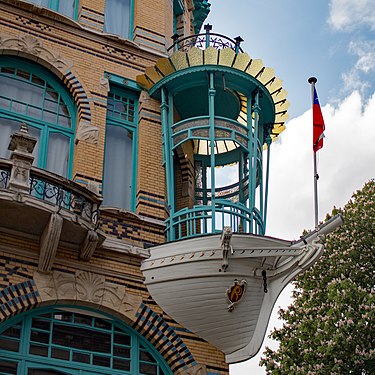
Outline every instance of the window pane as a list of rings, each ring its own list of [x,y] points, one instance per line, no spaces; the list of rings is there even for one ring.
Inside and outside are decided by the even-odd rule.
[[[55,313],[54,315],[54,319],[57,320],[68,322],[72,322],[73,320],[73,314],[69,312],[64,312],[60,313]]]
[[[70,141],[69,137],[64,135],[60,133],[50,133],[49,140],[48,149],[48,153],[46,167],[47,170],[65,177],[67,177],[68,173],[69,147]]]
[[[14,326],[9,328],[2,333],[2,336],[5,336],[13,338],[20,338],[20,332],[21,328],[16,326]]]
[[[125,360],[117,358],[114,358],[113,361],[113,368],[116,369],[121,370],[130,371],[130,362],[129,360]]]
[[[142,374],[149,375],[157,375],[157,365],[148,364],[144,363],[140,363],[140,371]]]
[[[48,331],[50,330],[50,321],[37,318],[33,318],[32,321],[32,327]]]
[[[48,355],[48,346],[44,346],[32,344],[31,343],[29,353],[35,355],[43,356],[47,357]]]
[[[71,353],[67,350],[60,349],[56,348],[52,348],[52,357],[55,358],[65,360],[69,360],[70,354]]]
[[[62,325],[57,323],[54,324],[52,343],[58,345],[63,346],[69,348],[73,348],[82,350],[106,353],[111,353],[111,333],[98,332],[93,330],[82,328],[75,326]]]
[[[105,357],[99,356],[94,355],[93,358],[93,364],[99,366],[110,367],[110,359],[109,357]]]
[[[17,366],[18,366],[17,362],[14,362],[6,361],[2,359],[0,359],[0,372],[1,374],[14,375],[12,374],[16,375],[17,373]]]
[[[81,324],[91,326],[92,324],[92,317],[80,314],[75,314],[74,318],[74,322],[78,324]]]
[[[68,375],[68,373],[49,369],[28,369],[28,371],[27,375]]]
[[[104,320],[99,318],[95,318],[95,327],[107,330],[111,330],[112,327],[111,323],[108,322]]]
[[[47,7],[48,7],[49,3],[49,0],[27,0],[27,1],[40,6]]]
[[[132,137],[132,133],[126,129],[118,126],[107,125],[104,174],[103,193],[104,205],[118,207],[129,210],[131,207],[132,161],[132,150],[133,146]]]
[[[59,12],[71,18],[74,18],[74,5],[75,1],[73,0],[60,0],[59,3],[58,8],[58,12]]]
[[[129,335],[123,334],[119,334],[115,333],[114,338],[114,343],[123,345],[127,346],[130,346],[131,344],[131,339]]]
[[[20,110],[25,107],[19,103],[30,104],[35,106],[42,107],[43,101],[43,88],[36,86],[22,80],[18,80],[11,77],[5,76],[0,76],[0,91],[2,95],[15,101],[12,106],[12,110],[16,111]]]
[[[113,354],[116,356],[127,358],[130,358],[130,348],[127,348],[116,346],[114,348]]]
[[[31,333],[30,340],[34,342],[42,343],[47,344],[49,343],[49,332],[41,332],[32,330]]]
[[[73,352],[73,356],[72,360],[76,362],[86,363],[90,363],[90,355],[88,354],[76,352]]]
[[[125,38],[129,38],[129,31],[130,9],[130,0],[106,0],[105,16],[105,20],[104,29],[106,32],[116,34]]]
[[[150,353],[143,351],[141,351],[140,355],[140,359],[143,361],[151,362],[152,363],[156,363],[155,359],[154,358]]]
[[[0,338],[0,349],[2,349],[14,352],[18,352],[19,350],[19,342],[18,340],[14,340],[1,337]]]

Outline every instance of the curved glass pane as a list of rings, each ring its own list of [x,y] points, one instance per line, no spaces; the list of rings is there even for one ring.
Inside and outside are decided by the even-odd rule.
[[[0,71],[0,108],[36,119],[42,120],[49,123],[67,128],[71,127],[70,117],[66,106],[60,94],[45,81],[36,75],[17,68],[6,67],[2,67]]]
[[[0,116],[0,157],[5,158],[9,158],[11,153],[11,152],[8,148],[10,142],[10,138],[11,134],[18,132],[20,130],[21,122],[19,121],[7,119]],[[34,157],[33,165],[38,166],[39,143],[40,135],[40,130],[34,127],[30,126],[29,125],[28,130],[29,135],[37,139],[37,142],[35,146],[32,154]]]
[[[0,365],[4,364],[11,374],[13,369],[17,370],[17,360],[27,360],[28,374],[46,374],[75,373],[84,366],[88,372],[93,371],[110,375],[115,370],[117,374],[125,374],[134,373],[146,375],[162,375],[166,373],[164,366],[152,348],[146,344],[145,340],[133,332],[117,325],[114,321],[73,311],[60,310],[56,309],[52,312],[36,315],[26,315],[22,320],[3,331],[0,335]],[[62,363],[64,368],[69,370],[60,370]]]
[[[70,161],[73,148],[74,126],[75,113],[74,102],[66,88],[52,75],[47,71],[43,71],[35,64],[16,58],[2,58],[0,60],[0,157],[9,158],[10,154],[8,147],[11,134],[19,131],[21,123],[27,123],[29,131],[29,135],[38,139],[33,154],[34,158],[33,165],[50,171],[65,177],[69,178],[71,171]]]

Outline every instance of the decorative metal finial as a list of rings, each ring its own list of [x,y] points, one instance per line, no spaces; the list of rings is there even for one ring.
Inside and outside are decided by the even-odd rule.
[[[315,77],[311,77],[308,79],[308,83],[312,84],[313,82],[315,84],[317,82],[317,78]]]
[[[172,35],[172,37],[171,37],[174,43],[179,39],[180,35],[178,33],[174,33],[176,34]]]
[[[234,37],[235,43],[235,51],[237,54],[239,49],[241,42],[245,41],[239,36],[238,35],[235,39]]]
[[[245,41],[240,37],[242,36],[238,36],[234,38],[234,39],[238,45],[242,42]]]
[[[212,25],[208,23],[205,25],[204,26],[204,30],[207,31],[211,31],[212,29]]]

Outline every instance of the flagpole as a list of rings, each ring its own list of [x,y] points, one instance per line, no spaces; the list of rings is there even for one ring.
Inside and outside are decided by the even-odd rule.
[[[317,172],[317,162],[316,153],[314,149],[313,151],[314,172],[314,208],[315,228],[319,227],[318,226],[318,193],[317,182],[319,178],[319,176]],[[315,77],[310,77],[307,82],[311,84],[312,108],[314,104],[314,93],[315,83],[317,82],[317,78]]]

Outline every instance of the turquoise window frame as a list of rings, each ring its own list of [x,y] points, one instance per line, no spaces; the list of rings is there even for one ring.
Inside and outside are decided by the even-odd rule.
[[[69,138],[69,148],[67,178],[71,178],[72,175],[74,146],[74,141],[76,121],[76,106],[70,93],[57,77],[43,67],[23,59],[8,57],[0,58],[0,70],[4,67],[19,69],[26,71],[42,79],[47,83],[61,96],[62,100],[68,108],[68,112],[70,116],[71,127],[69,128],[50,123],[43,120],[34,118],[20,113],[11,111],[0,107],[0,118],[17,121],[20,123],[24,122],[29,126],[36,128],[40,131],[38,158],[38,163],[37,167],[44,169],[46,168],[48,157],[48,149],[49,135],[52,133],[59,133]]]
[[[133,33],[134,27],[134,0],[129,0],[129,27],[128,34],[127,36],[123,36],[118,34],[115,34],[121,37],[121,38],[128,39],[132,40],[134,35],[134,31]],[[104,23],[104,31],[106,27]],[[104,10],[105,13],[106,9],[106,7]]]
[[[119,76],[108,73],[104,74],[108,80],[109,78],[110,86],[109,94],[122,95],[130,99],[134,100],[134,120],[132,121],[120,120],[115,117],[108,116],[108,110],[107,108],[106,126],[118,126],[125,129],[133,134],[132,145],[132,167],[131,190],[131,196],[130,211],[135,212],[136,208],[136,188],[138,156],[138,114],[139,96],[141,89],[136,82]],[[107,145],[105,140],[104,152],[103,175],[103,193],[105,189],[104,173]],[[102,204],[105,205],[105,200]]]
[[[173,33],[175,34],[177,31],[177,16],[182,15],[184,12],[184,5],[183,0],[173,0]]]
[[[59,305],[52,307],[42,307],[23,313],[11,318],[0,325],[0,337],[4,337],[2,334],[8,329],[16,326],[20,328],[20,339],[14,339],[19,341],[19,348],[17,352],[3,349],[0,350],[0,359],[10,362],[17,362],[18,366],[17,375],[25,375],[28,368],[49,369],[64,372],[71,375],[80,375],[93,374],[109,375],[142,374],[139,370],[141,363],[147,363],[147,360],[141,360],[140,355],[141,351],[151,354],[156,363],[158,375],[164,373],[164,375],[172,375],[173,373],[164,359],[154,346],[145,338],[127,324],[106,313],[101,311],[99,317],[97,310],[83,306]],[[64,346],[59,346],[52,342],[52,324],[57,321],[59,325],[88,329],[92,331],[111,333],[111,354],[107,355],[111,363],[113,359],[113,350],[114,346],[128,346],[116,343],[114,342],[114,333],[124,334],[130,337],[130,370],[118,370],[108,367],[82,363],[77,361],[59,359],[51,357],[52,347],[69,350]],[[98,319],[105,320],[112,328],[108,330],[82,324],[78,324],[71,322],[63,322],[54,318],[54,314],[59,314],[63,312],[88,316],[93,319]],[[48,356],[42,356],[33,354],[29,354],[29,350],[32,330],[43,333],[49,331],[49,342],[44,345],[48,348]],[[50,326],[49,330],[32,327],[32,318],[40,317],[46,321],[50,321]],[[84,350],[69,348],[73,351],[85,353],[88,350]],[[51,314],[52,318],[46,317]]]
[[[60,2],[62,2],[65,0],[49,0],[48,9],[50,9],[61,14],[62,14],[67,17],[71,18],[71,17],[61,12],[59,12],[59,6]],[[79,0],[74,0],[74,8],[73,15],[72,19],[77,20],[78,16],[78,10]],[[35,3],[31,0],[26,0],[33,3]]]

